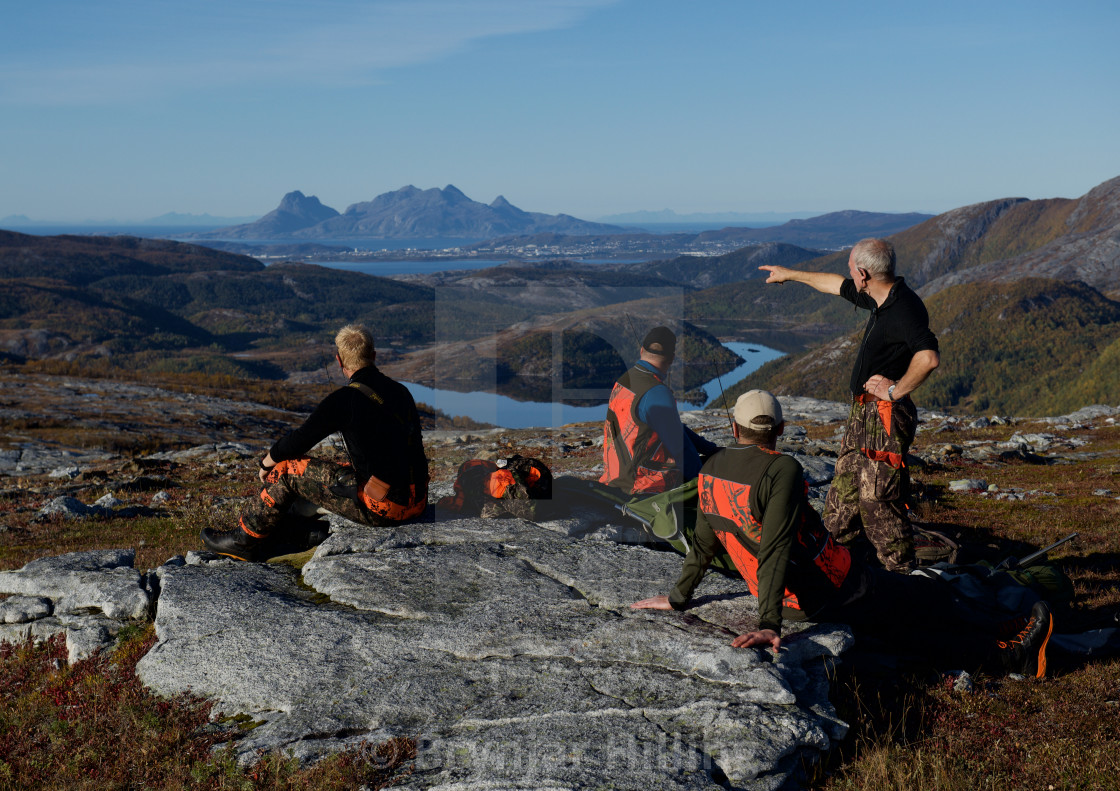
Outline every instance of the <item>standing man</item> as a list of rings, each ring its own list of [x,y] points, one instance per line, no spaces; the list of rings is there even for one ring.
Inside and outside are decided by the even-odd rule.
[[[725,549],[758,601],[759,627],[734,638],[732,647],[781,647],[783,619],[847,623],[856,635],[874,635],[939,665],[970,668],[1001,666],[1006,670],[1040,678],[1046,675],[1048,642],[1054,625],[1047,603],[1035,602],[1028,616],[1013,626],[965,607],[944,583],[922,575],[899,575],[866,565],[835,541],[809,503],[802,468],[796,459],[776,451],[776,440],[785,431],[782,410],[777,398],[765,391],[753,390],[739,397],[734,408],[734,433],[739,445],[720,450],[705,463],[698,479],[699,505],[694,537],[677,583],[670,595],[652,597],[630,605],[636,609],[685,609],[717,550]]]
[[[802,282],[821,292],[840,296],[870,313],[850,380],[853,401],[833,480],[826,501],[826,526],[842,543],[849,543],[862,532],[874,547],[880,563],[888,570],[906,573],[914,567],[913,532],[905,500],[910,486],[904,459],[917,431],[917,410],[910,396],[940,364],[937,337],[930,331],[928,314],[920,298],[895,273],[896,253],[889,241],[867,238],[854,245],[849,258],[849,279],[834,273],[798,271],[779,266],[759,266],[769,274],[766,283]]]
[[[421,425],[414,401],[408,390],[379,371],[375,365],[374,339],[368,330],[358,324],[343,327],[336,336],[336,360],[349,383],[328,395],[302,425],[278,440],[260,462],[259,477],[266,487],[240,517],[238,526],[231,531],[201,530],[201,539],[209,550],[241,560],[252,561],[266,557],[265,544],[291,506],[301,498],[350,520],[373,526],[393,525],[423,514],[427,504],[428,466],[422,443]],[[335,432],[341,432],[350,460],[348,465],[306,456],[315,445]]]
[[[649,331],[642,342],[638,362],[617,380],[610,397],[604,429],[604,471],[599,481],[632,494],[654,494],[672,489],[696,477],[702,464],[701,455],[710,455],[719,447],[682,425],[675,398],[665,381],[675,356],[676,336],[668,327],[658,326]]]

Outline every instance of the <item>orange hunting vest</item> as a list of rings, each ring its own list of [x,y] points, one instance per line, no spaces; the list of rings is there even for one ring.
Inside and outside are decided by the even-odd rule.
[[[751,485],[718,477],[703,472],[698,476],[699,510],[707,516],[709,525],[732,559],[736,568],[747,583],[752,595],[758,596],[758,555],[761,549],[762,523],[755,518],[751,503]],[[791,559],[793,563],[811,561],[838,590],[843,584],[851,567],[851,556],[847,548],[837,543],[819,520],[804,520],[796,531]],[[796,594],[787,587],[784,592],[782,607],[802,610]]]
[[[636,365],[623,374],[614,385],[608,405],[608,413],[604,425],[604,441],[603,446],[604,470],[599,482],[637,494],[653,494],[674,488],[682,483],[682,476],[675,459],[670,456],[661,440],[649,425],[638,419],[638,405],[645,393],[663,382],[657,375]]]

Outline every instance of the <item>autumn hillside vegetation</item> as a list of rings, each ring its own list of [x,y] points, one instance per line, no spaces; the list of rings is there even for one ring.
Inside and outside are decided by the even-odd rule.
[[[938,335],[942,364],[915,396],[921,406],[970,413],[997,413],[1007,415],[1054,415],[1068,413],[1088,404],[1113,404],[1120,389],[1120,368],[1116,364],[1120,349],[1120,304],[1082,283],[1067,283],[1042,279],[1026,279],[1015,282],[954,286],[927,299],[931,328]],[[843,401],[849,399],[847,374],[856,359],[863,326],[818,349],[767,364],[727,391],[729,401],[751,388],[764,387],[778,393],[805,395]]]

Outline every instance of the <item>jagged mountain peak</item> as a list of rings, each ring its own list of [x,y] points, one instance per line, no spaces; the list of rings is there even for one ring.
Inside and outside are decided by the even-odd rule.
[[[316,196],[307,196],[299,190],[295,190],[284,195],[276,211],[281,211],[302,216],[314,217],[317,222],[327,217],[338,215],[337,211],[329,207],[324,206]]]
[[[285,194],[281,200],[280,205],[280,209],[288,205],[296,205],[305,200],[306,196],[299,190],[294,190]]]
[[[454,202],[467,201],[471,200],[460,190],[453,185],[449,184],[442,190],[442,195],[447,199]]]
[[[352,238],[492,238],[501,236],[530,234],[547,230],[576,235],[618,232],[618,227],[584,221],[565,215],[548,215],[523,211],[501,197],[489,206],[471,199],[454,185],[449,184],[443,188],[419,189],[411,185],[380,195],[369,201],[353,204],[347,208],[344,214],[293,233],[293,237],[311,239]]]
[[[1079,200],[1068,220],[1068,228],[1074,232],[1086,232],[1120,224],[1120,175],[1095,187]]]
[[[580,220],[567,215],[550,215],[523,211],[500,196],[490,206],[473,200],[451,183],[442,188],[420,189],[411,184],[379,195],[371,200],[352,204],[341,214],[299,191],[286,194],[278,208],[256,222],[198,235],[198,238],[231,238],[254,239],[453,238],[484,239],[549,231],[571,235],[614,233],[623,230],[618,227]]]

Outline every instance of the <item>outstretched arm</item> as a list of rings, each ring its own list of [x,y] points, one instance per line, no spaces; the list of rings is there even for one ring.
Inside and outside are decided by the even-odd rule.
[[[772,265],[763,265],[758,268],[768,272],[766,283],[782,283],[790,281],[803,283],[823,293],[834,295],[838,295],[845,278],[839,274],[824,272],[813,272],[790,269],[785,267]]]

